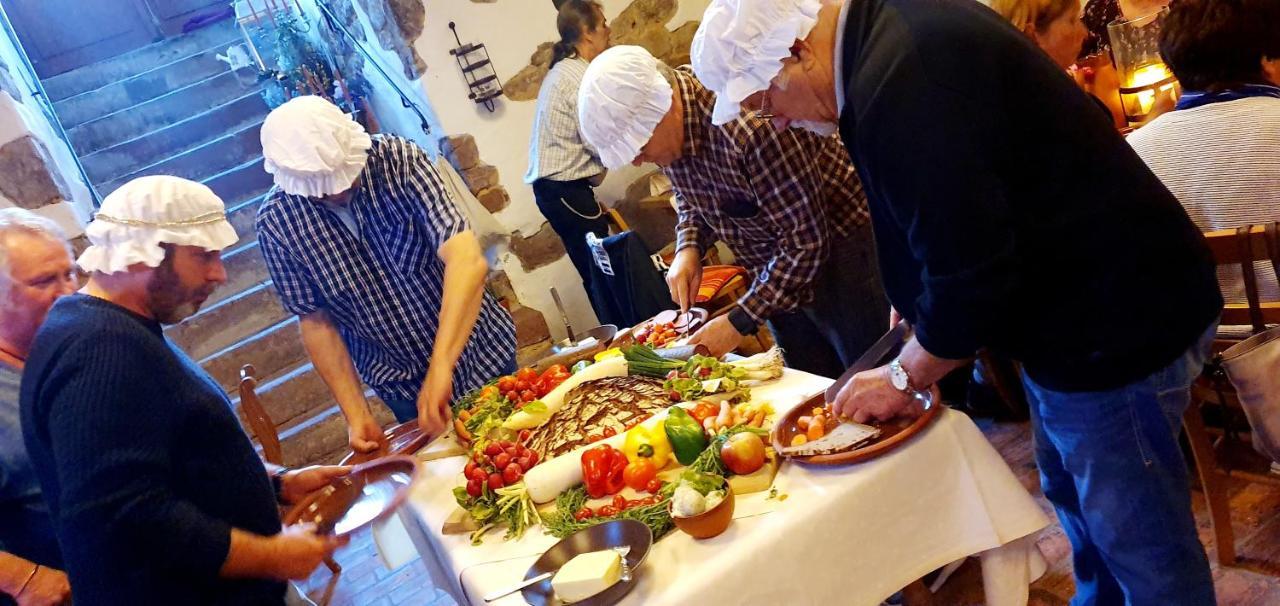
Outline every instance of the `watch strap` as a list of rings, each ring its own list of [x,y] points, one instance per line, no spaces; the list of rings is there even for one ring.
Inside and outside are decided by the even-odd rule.
[[[756,332],[758,325],[745,310],[740,307],[735,307],[727,313],[730,322],[740,335],[747,336]]]

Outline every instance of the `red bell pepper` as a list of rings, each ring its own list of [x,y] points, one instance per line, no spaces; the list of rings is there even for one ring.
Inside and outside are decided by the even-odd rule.
[[[608,445],[602,444],[583,453],[581,461],[584,483],[587,491],[591,498],[599,498],[620,492],[625,485],[624,478],[624,473],[628,460],[624,454]]]

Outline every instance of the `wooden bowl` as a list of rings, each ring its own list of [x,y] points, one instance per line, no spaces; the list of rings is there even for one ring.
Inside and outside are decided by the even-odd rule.
[[[384,433],[384,440],[377,450],[367,453],[349,453],[340,461],[339,465],[357,465],[387,457],[403,455],[411,456],[426,445],[430,440],[428,435],[422,431],[416,420],[413,420],[390,427]]]
[[[734,509],[734,495],[731,489],[726,485],[724,489],[726,493],[725,498],[715,507],[710,510],[698,515],[689,517],[682,517],[672,516],[672,520],[677,528],[696,539],[707,539],[717,536],[725,531],[732,520]]]
[[[929,426],[936,418],[943,407],[939,394],[935,391],[932,405],[920,416],[914,419],[895,419],[888,422],[870,424],[881,429],[880,435],[870,441],[850,450],[828,454],[787,457],[797,462],[814,465],[844,465],[866,461],[892,451]],[[813,408],[826,406],[825,394],[818,394],[793,409],[776,421],[772,433],[772,445],[777,453],[782,454],[784,446],[789,445],[794,435],[806,433],[796,425],[799,417],[811,414]]]
[[[293,507],[283,518],[285,526],[303,522],[314,523],[321,534],[333,534],[341,538],[388,517],[402,505],[408,497],[409,488],[419,475],[419,466],[414,458],[403,456],[385,458],[356,466],[349,475],[336,478],[328,486],[316,491]]]

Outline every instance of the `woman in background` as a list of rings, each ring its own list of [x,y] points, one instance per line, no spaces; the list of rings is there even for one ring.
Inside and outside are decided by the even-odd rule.
[[[600,3],[589,0],[567,0],[560,5],[556,26],[562,39],[554,45],[551,67],[540,88],[530,145],[529,166],[524,181],[533,187],[538,208],[562,240],[568,255],[581,277],[583,285],[598,316],[602,314],[591,286],[591,254],[584,239],[588,232],[604,238],[609,231],[603,208],[596,200],[592,188],[603,181],[605,170],[595,150],[586,144],[578,132],[578,91],[589,61],[608,48],[610,31]]]

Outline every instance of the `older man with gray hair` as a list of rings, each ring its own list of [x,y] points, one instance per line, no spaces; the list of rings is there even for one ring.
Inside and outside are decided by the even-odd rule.
[[[60,604],[69,600],[69,586],[51,520],[22,438],[19,410],[19,388],[21,376],[33,340],[49,309],[57,299],[74,291],[77,285],[71,253],[61,228],[51,220],[21,208],[0,209],[0,522],[0,604],[43,605]]]
[[[703,254],[717,239],[725,242],[752,277],[751,285],[736,307],[699,330],[691,339],[718,356],[733,350],[742,338],[767,321],[790,366],[825,376],[837,377],[883,333],[888,322],[888,309],[879,280],[865,196],[856,173],[838,139],[797,131],[777,131],[754,114],[717,126],[711,122],[716,98],[688,69],[671,69],[639,46],[617,46],[602,53],[588,66],[580,89],[578,107],[581,132],[609,169],[640,162],[656,162],[673,183],[678,214],[676,256],[667,277],[673,300],[684,310],[692,304],[701,279]]]

